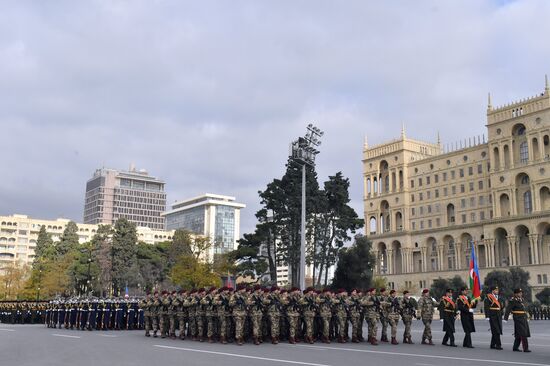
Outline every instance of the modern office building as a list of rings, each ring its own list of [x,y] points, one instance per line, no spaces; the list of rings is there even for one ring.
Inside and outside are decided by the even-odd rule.
[[[160,214],[166,210],[166,194],[164,190],[165,183],[161,180],[148,174],[145,170],[136,170],[132,165],[128,171],[122,171],[102,168],[96,170],[92,178],[87,182],[86,187],[84,214],[84,224],[113,224],[118,218],[125,218],[138,226],[147,227],[156,230],[163,230],[165,226],[164,219]]]
[[[235,197],[207,193],[203,195],[174,203],[171,210],[161,214],[166,220],[166,230],[186,229],[193,233],[211,238],[214,245],[209,254],[209,259],[213,258],[213,254],[218,254],[233,250],[238,246],[237,241],[240,236],[240,210],[247,206],[241,203],[237,203]]]
[[[370,147],[365,140],[363,156],[365,228],[377,257],[376,273],[387,277],[391,287],[417,289],[429,286],[437,277],[448,278],[459,275],[467,280],[471,250],[471,244],[475,246],[482,278],[492,270],[518,266],[530,272],[530,283],[536,291],[549,285],[550,264],[550,90],[547,80],[544,92],[534,97],[511,103],[501,107],[493,107],[490,96],[487,111],[488,140],[479,137],[467,140],[446,150],[440,143],[429,143],[408,138],[403,130],[399,139]]]
[[[25,264],[31,264],[34,258],[34,251],[36,247],[36,241],[41,227],[44,225],[48,233],[50,233],[54,242],[59,241],[65,227],[71,220],[61,218],[54,220],[48,220],[31,218],[26,215],[17,215],[0,216],[0,271],[3,264],[14,262]],[[173,231],[157,230],[146,227],[139,227],[138,225],[137,230],[138,240],[142,241],[149,244],[154,244],[172,239]],[[97,231],[98,225],[94,224],[83,224],[77,223],[79,239],[80,243],[89,242]]]

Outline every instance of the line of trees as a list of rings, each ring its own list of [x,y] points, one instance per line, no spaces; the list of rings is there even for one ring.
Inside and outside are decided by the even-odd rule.
[[[231,253],[231,257],[237,264],[237,272],[241,275],[248,276],[257,280],[267,278],[267,283],[276,283],[277,273],[276,269],[278,265],[288,265],[290,269],[292,286],[298,286],[301,239],[301,213],[302,167],[289,159],[286,165],[286,173],[279,179],[275,179],[267,185],[266,189],[258,192],[262,207],[256,214],[258,223],[254,232],[245,234],[239,242],[239,248]],[[340,171],[329,177],[320,189],[315,167],[307,165],[306,170],[306,264],[313,266],[313,283],[317,286],[328,285],[329,268],[336,264],[339,253],[351,239],[350,235],[363,226],[363,220],[359,219],[354,209],[349,206],[349,179],[344,177]]]
[[[4,268],[4,273],[0,278],[0,299],[31,299],[78,295],[117,296],[125,293],[126,289],[132,294],[140,294],[158,288],[173,289],[209,286],[217,286],[221,284],[220,277],[229,274],[234,276],[235,268],[227,255],[216,255],[213,261],[204,260],[213,245],[209,238],[194,236],[183,230],[177,230],[170,241],[151,244],[139,241],[135,225],[122,217],[113,225],[99,225],[97,231],[90,242],[79,244],[78,226],[73,222],[68,223],[59,241],[55,242],[44,226],[40,229],[37,240],[34,260],[31,267],[13,264]]]

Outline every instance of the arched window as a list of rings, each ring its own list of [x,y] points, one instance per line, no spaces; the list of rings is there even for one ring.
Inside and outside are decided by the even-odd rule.
[[[455,209],[453,204],[449,204],[447,207],[447,222],[448,224],[456,222],[455,221]]]
[[[520,145],[520,162],[523,163],[527,163],[529,159],[528,145],[527,141],[523,141]]]
[[[523,197],[524,201],[524,213],[526,214],[530,214],[532,211],[532,202],[531,191],[529,190],[525,192]]]

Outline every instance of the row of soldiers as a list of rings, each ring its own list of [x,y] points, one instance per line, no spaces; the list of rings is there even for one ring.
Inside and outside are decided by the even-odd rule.
[[[275,345],[282,340],[288,340],[292,345],[302,339],[310,344],[319,339],[326,343],[336,340],[341,343],[350,341],[348,334],[351,326],[351,342],[363,342],[362,325],[366,320],[368,327],[368,342],[377,346],[378,322],[382,325],[380,341],[397,344],[397,324],[401,319],[405,325],[403,342],[412,344],[411,331],[411,324],[416,315],[416,302],[406,290],[401,297],[397,297],[397,291],[381,289],[380,294],[376,295],[376,289],[372,288],[364,293],[360,290],[352,290],[350,294],[344,290],[333,292],[328,289],[317,291],[313,288],[309,288],[302,292],[296,287],[288,291],[275,286],[271,288],[237,286],[236,291],[229,287],[167,292],[149,294],[140,303],[140,308],[144,310],[145,335],[185,339],[189,337],[194,340],[226,343],[234,339],[237,344],[241,345],[249,338],[257,345],[268,339]],[[391,340],[387,337],[388,329],[391,329]]]
[[[2,301],[0,304],[0,323],[15,324],[43,324],[45,317],[45,311],[47,307],[47,301],[37,301],[33,302],[21,301]]]
[[[546,305],[530,305],[528,309],[529,313],[531,314],[531,318],[534,320],[550,320],[550,306]]]
[[[59,328],[83,330],[124,330],[143,329],[144,319],[143,309],[139,309],[138,299],[134,298],[112,298],[107,299],[89,298],[71,298],[52,301],[46,306],[44,314],[44,322],[48,328]]]

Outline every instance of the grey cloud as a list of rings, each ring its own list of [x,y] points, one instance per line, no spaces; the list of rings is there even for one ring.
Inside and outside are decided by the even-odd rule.
[[[273,3],[250,1],[122,1],[92,0],[51,2],[23,1],[5,5],[0,16],[0,133],[4,155],[0,185],[0,214],[26,213],[39,217],[67,216],[81,221],[84,183],[98,166],[126,168],[131,162],[166,180],[170,202],[206,191],[229,194],[249,205],[243,213],[243,232],[253,230],[258,201],[256,192],[283,173],[290,140],[303,133],[308,122],[314,122],[326,132],[318,159],[318,170],[321,181],[340,170],[351,179],[353,206],[362,215],[361,151],[365,133],[372,145],[398,136],[404,121],[409,137],[434,140],[439,130],[444,143],[483,133],[487,91],[493,91],[495,105],[540,92],[550,53],[542,35],[549,33],[550,25],[541,17],[550,10],[547,1],[366,2],[362,1],[285,1]]]

